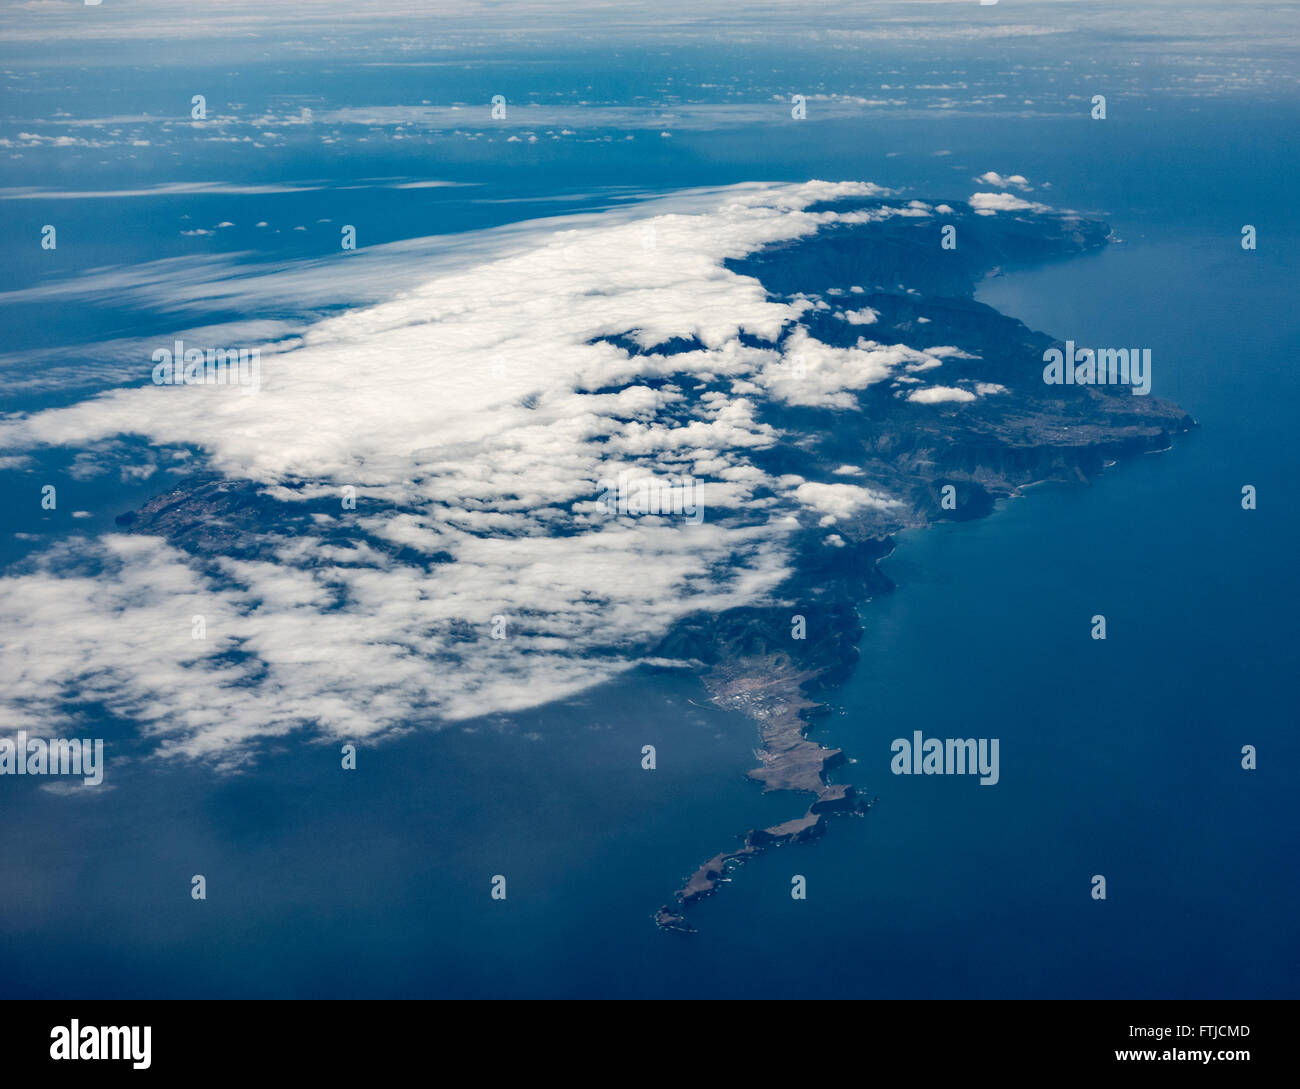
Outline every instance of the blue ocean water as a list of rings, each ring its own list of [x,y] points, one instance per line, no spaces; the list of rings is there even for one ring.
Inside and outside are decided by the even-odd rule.
[[[1296,996],[1298,814],[1290,788],[1300,754],[1292,725],[1296,530],[1290,433],[1300,321],[1294,305],[1300,235],[1291,198],[1300,157],[1291,142],[1259,135],[1295,131],[1293,111],[1260,102],[1243,125],[1239,106],[1157,104],[1159,122],[1050,120],[824,122],[776,143],[754,129],[676,134],[672,150],[614,144],[573,189],[574,160],[540,149],[510,169],[485,161],[435,164],[441,173],[479,181],[484,192],[356,190],[346,216],[377,224],[383,241],[603,206],[635,186],[659,189],[757,179],[862,178],[913,188],[921,198],[963,197],[986,168],[1052,181],[1051,204],[1108,214],[1120,240],[1102,254],[989,280],[980,299],[1062,339],[1153,348],[1155,393],[1183,404],[1202,424],[1167,452],[1116,467],[1090,487],[1037,487],[982,521],[905,534],[885,566],[899,589],[864,606],[860,664],[816,734],[858,761],[843,774],[880,800],[866,817],[837,819],[819,844],[769,851],[695,912],[696,936],[659,933],[650,916],[689,871],[753,825],[797,814],[799,798],[763,795],[743,778],[757,737],[749,720],[711,708],[690,677],[642,672],[563,704],[366,749],[356,774],[341,775],[335,748],[293,740],[231,778],[198,766],[115,764],[112,789],[86,799],[50,796],[25,782],[4,793],[0,872],[0,991],[6,995],[267,996]],[[70,223],[97,223],[99,252],[78,262],[149,260],[178,240],[159,203],[62,202]],[[891,776],[889,742],[913,734],[1001,738],[1001,781]],[[67,338],[155,335],[158,317],[90,309],[59,315]],[[187,197],[173,212],[244,224],[267,207],[264,197]],[[153,491],[137,482],[77,495],[96,531]],[[341,217],[336,195],[286,194],[284,223]],[[52,315],[36,306],[14,310],[11,348],[39,344]],[[11,532],[53,533],[36,510],[6,511],[7,559],[33,546]],[[1240,250],[1241,224],[1260,227],[1259,251]],[[207,875],[209,900],[189,900],[189,876]],[[791,874],[808,877],[809,900],[790,900]],[[661,754],[653,776],[638,766],[646,742]],[[490,878],[508,875],[509,899],[490,900]],[[1108,617],[1106,642],[1089,639],[1091,615]],[[1244,483],[1259,488],[1259,510],[1240,509]],[[1240,768],[1241,745],[1257,746],[1259,770]],[[1091,875],[1107,876],[1108,900],[1090,899]],[[335,246],[332,230],[301,244]]]

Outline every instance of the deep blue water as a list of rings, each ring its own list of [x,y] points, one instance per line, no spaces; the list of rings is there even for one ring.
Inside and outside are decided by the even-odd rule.
[[[572,703],[367,749],[356,774],[341,774],[333,747],[294,742],[232,778],[199,767],[114,764],[112,789],[86,799],[54,797],[12,780],[0,800],[0,992],[9,995],[437,995],[1294,996],[1300,948],[1294,923],[1300,831],[1292,789],[1300,750],[1294,728],[1297,509],[1292,497],[1300,232],[1294,209],[1294,115],[1264,103],[1244,123],[1237,109],[1161,107],[1161,123],[1042,121],[835,122],[775,142],[754,129],[676,135],[671,151],[612,147],[573,188],[574,162],[537,150],[524,171],[483,163],[431,164],[484,182],[484,192],[363,190],[347,196],[285,195],[285,223],[369,218],[380,241],[607,204],[611,185],[663,188],[758,179],[861,178],[914,187],[921,198],[965,197],[986,168],[1052,181],[1051,204],[1108,213],[1122,241],[1101,254],[989,281],[979,297],[1035,327],[1083,343],[1152,346],[1155,394],[1181,402],[1202,424],[1167,452],[1116,467],[1090,487],[1036,487],[986,520],[902,535],[886,567],[899,589],[863,607],[862,661],[817,736],[857,759],[844,775],[880,798],[866,818],[835,820],[821,843],[768,852],[694,913],[697,936],[658,933],[649,917],[690,870],[754,824],[798,814],[799,798],[762,796],[744,777],[756,736],[749,720],[708,708],[689,677],[638,674]],[[98,252],[61,248],[73,268],[152,258],[176,229],[155,199],[59,203],[68,224],[96,223]],[[1002,781],[891,776],[889,742],[919,729],[929,736],[1000,737]],[[67,313],[67,339],[153,334],[156,316]],[[95,530],[154,489],[95,485],[63,505],[91,510]],[[209,196],[182,202],[197,219],[271,218],[264,199]],[[11,349],[39,344],[51,317],[34,306],[7,314]],[[5,529],[62,534],[25,505],[6,511]],[[9,202],[3,214],[44,221],[40,202]],[[1242,253],[1239,228],[1260,226],[1260,250]],[[207,875],[209,900],[189,900],[189,875]],[[790,900],[790,874],[808,877],[809,900]],[[642,744],[659,747],[657,772],[639,769]],[[1243,483],[1259,488],[1259,510],[1240,510]],[[1107,641],[1089,639],[1089,617],[1107,615]],[[509,899],[491,901],[489,879],[506,873]],[[1089,879],[1105,874],[1109,899],[1092,901]],[[1258,747],[1258,771],[1239,767],[1245,743]],[[11,265],[9,287],[46,274]],[[564,201],[535,203],[527,195],[563,191]],[[9,558],[31,546],[4,535]]]

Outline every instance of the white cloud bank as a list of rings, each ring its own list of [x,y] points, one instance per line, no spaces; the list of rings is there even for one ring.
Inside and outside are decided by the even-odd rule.
[[[261,389],[254,394],[215,386],[135,386],[0,423],[0,452],[21,454],[43,446],[95,449],[135,434],[155,446],[197,446],[226,478],[254,482],[281,503],[329,502],[310,536],[287,536],[269,524],[257,562],[222,556],[202,563],[153,536],[76,537],[0,583],[0,707],[16,727],[47,728],[61,721],[61,701],[96,701],[135,723],[162,751],[233,761],[259,740],[303,729],[342,739],[537,705],[580,691],[629,669],[683,615],[768,601],[788,572],[788,539],[799,523],[826,525],[896,501],[870,487],[767,477],[750,457],[781,437],[757,417],[763,400],[850,410],[865,386],[940,365],[956,348],[922,351],[864,340],[844,349],[817,342],[798,321],[811,302],[770,299],[758,281],[729,272],[724,262],[839,222],[930,213],[905,204],[879,212],[806,211],[818,202],[885,192],[865,183],[742,186],[600,214],[479,233],[437,253],[408,243],[387,249],[389,285],[420,268],[423,278],[384,301],[321,320],[261,350]],[[160,292],[156,305],[232,310],[266,300],[344,298],[366,265],[347,259],[263,272],[227,267],[211,282],[145,271],[139,293]],[[695,526],[669,515],[611,519],[595,501],[603,482],[629,474],[695,478],[706,519]],[[914,401],[974,400],[974,393],[940,387],[912,392]],[[675,337],[698,345],[681,354],[654,351]],[[206,617],[206,639],[191,638],[193,616]],[[356,489],[355,511],[338,502],[345,485]],[[504,640],[490,637],[496,617],[505,617]],[[638,344],[637,355],[601,337]]]

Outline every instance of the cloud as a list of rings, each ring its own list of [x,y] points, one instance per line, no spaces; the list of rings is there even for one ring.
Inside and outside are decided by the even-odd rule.
[[[1004,189],[1009,188],[1014,188],[1024,191],[1030,191],[1032,187],[1028,183],[1026,178],[1019,174],[1004,176],[993,171],[989,171],[979,176],[975,180]]]
[[[1018,211],[1027,210],[1039,213],[1049,210],[1047,206],[1039,203],[1027,201],[1008,193],[975,193],[969,199],[969,203],[978,215],[988,216],[1003,211]]]
[[[60,190],[35,187],[18,187],[0,188],[0,200],[24,200],[28,199],[55,200],[109,199],[143,197],[210,194],[229,195],[257,195],[317,191],[323,186],[240,185],[218,182],[173,182],[141,188],[108,190]]]
[[[900,506],[901,502],[872,489],[855,485],[832,483],[806,482],[795,487],[794,495],[800,503],[827,516],[821,520],[821,525],[827,525],[840,519],[846,519],[865,508],[881,510]]]
[[[215,181],[201,182],[171,182],[140,188],[101,190],[72,190],[35,187],[0,187],[0,200],[65,200],[112,199],[186,195],[207,195],[240,196],[314,192],[334,188],[330,186],[300,184],[296,185],[274,184],[242,185]],[[471,183],[423,180],[421,181],[363,184],[349,184],[346,189],[363,189],[376,188],[409,189],[443,187],[460,187]],[[228,223],[222,226],[234,226]]]
[[[976,394],[964,389],[956,387],[935,386],[916,390],[908,395],[907,401],[923,404],[933,404],[949,402],[970,402],[976,400]]]
[[[856,392],[889,378],[901,370],[914,371],[942,367],[944,349],[918,350],[899,344],[886,345],[860,337],[854,347],[842,348],[825,344],[809,334],[803,326],[799,325],[784,339],[781,357],[769,357],[754,381],[773,398],[787,404],[827,408],[858,409]]]
[[[254,393],[223,387],[138,384],[0,422],[0,455],[69,446],[94,461],[145,441],[156,454],[192,448],[224,478],[260,492],[271,513],[253,523],[256,552],[194,556],[153,535],[73,537],[0,581],[0,706],[17,726],[52,725],[88,701],[136,724],[158,751],[236,763],[263,741],[298,731],[331,738],[361,738],[548,703],[606,681],[643,660],[674,623],[687,615],[770,601],[790,572],[792,541],[806,511],[823,524],[897,503],[869,486],[774,481],[752,459],[782,437],[761,415],[764,403],[838,406],[899,368],[938,364],[937,355],[863,340],[844,350],[816,341],[799,322],[808,301],[772,299],[757,281],[728,270],[727,260],[870,216],[824,209],[825,202],[881,194],[873,185],[816,183],[742,186],[683,194],[631,208],[389,248],[375,264],[389,298],[304,323],[288,337],[261,345],[261,387]],[[105,271],[44,290],[93,298],[136,298],[156,308],[248,312],[242,325],[204,329],[207,345],[231,346],[260,320],[255,311],[345,297],[366,266],[338,259],[252,270],[226,259]],[[700,525],[669,513],[616,517],[601,502],[602,483],[620,475],[699,481]],[[791,357],[803,354],[808,376],[789,382]],[[698,346],[674,355],[661,350],[669,341]],[[204,617],[205,638],[192,639],[193,617]],[[355,510],[342,506],[343,488],[355,489]]]

